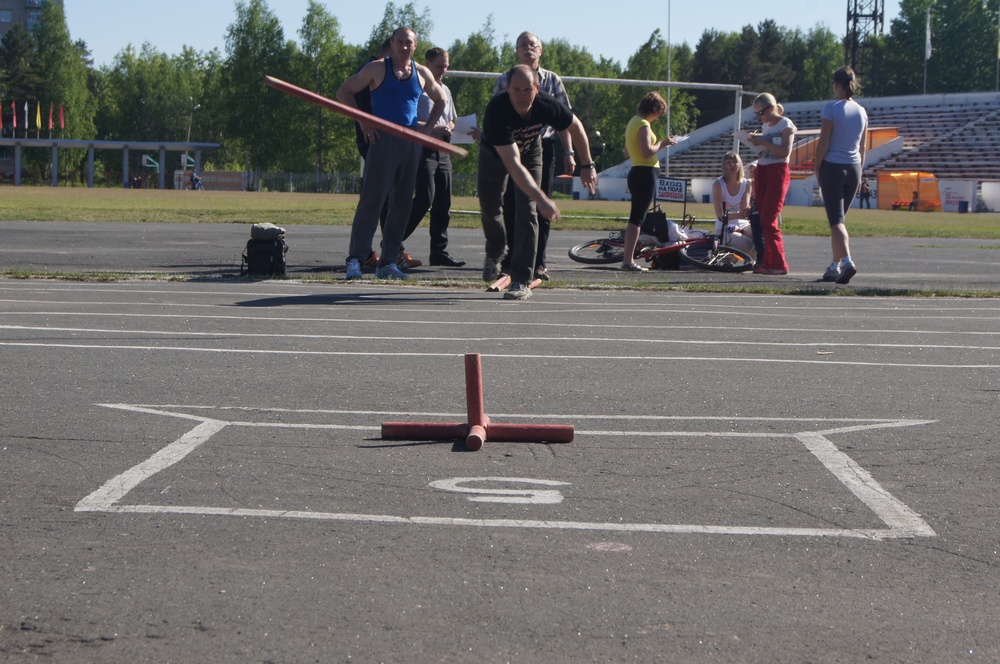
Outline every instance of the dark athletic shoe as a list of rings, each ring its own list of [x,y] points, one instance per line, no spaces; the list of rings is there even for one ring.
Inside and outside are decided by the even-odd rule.
[[[460,261],[455,259],[447,253],[438,256],[434,256],[430,258],[429,262],[431,266],[461,267],[465,265],[466,261]]]

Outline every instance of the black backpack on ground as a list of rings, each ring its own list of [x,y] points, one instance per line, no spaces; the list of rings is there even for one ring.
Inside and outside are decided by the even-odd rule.
[[[667,218],[665,214],[658,205],[654,205],[653,209],[647,212],[640,227],[640,234],[655,236],[661,243],[669,242],[669,227],[667,223]]]
[[[640,234],[649,235],[657,238],[661,244],[669,242],[670,238],[669,225],[666,215],[659,206],[654,204],[653,210],[648,211],[640,227]],[[680,270],[679,252],[671,251],[655,257],[653,264],[654,269],[669,270]]]
[[[240,274],[255,277],[264,277],[285,275],[286,271],[285,255],[288,251],[288,247],[284,240],[285,230],[282,228],[269,224],[255,224],[251,229],[251,238],[247,243]]]

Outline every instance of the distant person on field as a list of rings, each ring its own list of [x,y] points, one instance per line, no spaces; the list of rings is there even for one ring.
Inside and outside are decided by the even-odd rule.
[[[369,257],[380,210],[388,201],[388,208],[383,234],[382,253],[375,273],[377,278],[407,279],[396,263],[409,220],[418,164],[422,148],[417,144],[362,122],[361,127],[369,148],[360,200],[353,220],[346,274],[347,279],[361,278],[361,262]],[[393,32],[390,56],[369,63],[343,83],[337,91],[337,99],[348,106],[357,107],[353,95],[367,88],[370,92],[373,115],[398,125],[429,134],[442,114],[445,105],[444,94],[427,67],[413,61],[412,56],[418,44],[416,35],[410,28],[402,27]],[[425,124],[417,121],[417,104],[420,96],[426,92],[433,106]]]
[[[369,145],[360,123],[356,121],[355,124],[356,143],[358,151],[366,166]],[[367,113],[372,114],[371,97],[371,91],[366,87],[353,95],[358,109]],[[365,64],[382,59],[389,55],[391,51],[391,37],[383,42],[377,55],[369,59]],[[362,263],[365,267],[374,268],[378,265],[378,254],[372,249],[367,257]],[[388,201],[379,214],[379,227],[384,230],[384,224],[387,212]],[[363,183],[364,173],[362,173],[362,185]]]
[[[529,297],[537,249],[538,215],[557,220],[560,213],[556,205],[540,188],[542,164],[541,134],[547,125],[559,131],[569,131],[585,163],[581,167],[581,180],[590,192],[594,191],[597,179],[584,126],[570,109],[552,96],[540,91],[537,72],[527,65],[516,65],[508,73],[507,91],[490,99],[484,114],[478,165],[477,184],[486,249],[483,278],[487,283],[498,278],[502,261],[507,253],[507,234],[504,222],[504,192],[512,179],[515,188],[515,227],[510,271],[511,283],[503,298],[519,300]]]
[[[405,240],[414,232],[428,211],[430,211],[430,264],[437,266],[460,267],[466,264],[452,257],[447,250],[452,196],[452,165],[450,155],[446,152],[424,147],[418,170],[415,193]],[[442,82],[451,63],[448,52],[440,48],[432,48],[425,53],[425,63],[441,87],[445,97],[445,109],[437,124],[431,131],[431,136],[450,143],[457,115],[450,89]],[[418,119],[425,122],[432,107],[430,99],[426,94],[421,96],[418,105]],[[480,135],[477,129],[474,139]],[[404,251],[403,256],[410,257]]]
[[[722,162],[722,175],[714,181],[712,188],[712,196],[716,218],[715,234],[721,236],[728,231],[727,245],[751,255],[756,254],[749,219],[752,182],[744,178],[744,169],[739,153],[729,152],[724,155]]]
[[[572,109],[564,84],[556,73],[540,67],[540,60],[543,50],[539,37],[531,32],[521,32],[515,43],[516,53],[520,64],[530,67],[538,74],[540,90],[553,96],[567,107]],[[567,132],[556,132],[551,126],[543,128],[542,141],[542,177],[540,186],[545,195],[551,197],[555,179],[555,156],[556,140],[561,141],[564,149],[563,158],[563,172],[572,175],[576,167],[573,139]],[[546,253],[551,223],[543,214],[538,220],[538,247],[535,264],[534,277],[548,279]],[[515,222],[513,192],[513,187],[507,193],[504,204],[508,243],[513,243]],[[507,90],[508,81],[505,73],[497,79],[494,91],[495,96]],[[512,253],[512,244],[508,244],[508,256],[502,268],[506,272]]]
[[[789,160],[796,127],[783,113],[783,108],[771,93],[762,93],[756,97],[753,103],[754,111],[762,123],[760,132],[750,133],[749,140],[754,146],[766,148],[765,153],[759,157],[754,182],[754,195],[760,217],[765,247],[764,255],[754,269],[754,274],[783,275],[788,273],[788,265],[785,256],[779,219],[790,182]]]
[[[913,191],[912,199],[909,205],[909,211],[917,211],[919,204],[919,191]]]
[[[754,193],[754,184],[758,162],[755,160],[746,165],[745,172],[749,184],[750,194],[750,199],[748,217],[750,224],[751,236],[753,240],[755,251],[755,263],[760,264],[763,260],[765,250],[762,227],[759,212],[757,208]]]
[[[863,177],[861,183],[859,193],[859,208],[864,207],[871,209],[871,186],[867,177]]]
[[[824,105],[821,115],[821,128],[816,150],[814,166],[831,230],[831,240],[833,261],[822,276],[822,280],[846,285],[856,273],[857,269],[850,255],[849,238],[845,223],[847,213],[860,188],[861,178],[865,160],[868,119],[865,109],[853,99],[856,83],[855,73],[851,67],[843,67],[834,72],[832,86],[836,100]]]
[[[650,124],[667,113],[667,103],[658,92],[649,92],[640,100],[635,114],[626,126],[625,135],[625,153],[632,163],[626,178],[631,197],[630,214],[624,240],[622,271],[645,272],[647,268],[636,263],[633,257],[642,224],[655,199],[657,177],[659,170],[658,151],[678,142],[673,136],[666,136],[658,141]]]

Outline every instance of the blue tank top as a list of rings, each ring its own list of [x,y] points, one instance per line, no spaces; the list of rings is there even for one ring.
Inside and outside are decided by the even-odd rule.
[[[400,80],[395,77],[391,56],[385,58],[386,73],[383,83],[371,93],[371,101],[373,114],[396,124],[411,128],[417,126],[417,117],[418,101],[423,91],[414,65],[411,65],[411,72],[408,78]]]

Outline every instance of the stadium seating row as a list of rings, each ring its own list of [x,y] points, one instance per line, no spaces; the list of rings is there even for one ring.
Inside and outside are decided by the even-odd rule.
[[[903,151],[878,162],[866,164],[866,173],[872,176],[876,170],[906,170],[930,172],[942,179],[968,179],[980,181],[1000,181],[1000,160],[994,157],[1000,153],[1000,93],[971,93],[946,95],[924,95],[909,97],[857,98],[868,110],[871,127],[896,127],[903,140]],[[671,177],[694,178],[715,178],[721,173],[721,158],[733,145],[730,120],[719,123],[720,133],[670,157],[669,172]],[[789,103],[785,105],[785,112],[801,130],[819,129],[821,108],[826,101]],[[746,163],[752,159],[749,150],[741,145],[740,154]],[[759,128],[759,122],[753,120],[742,126],[753,131]]]

